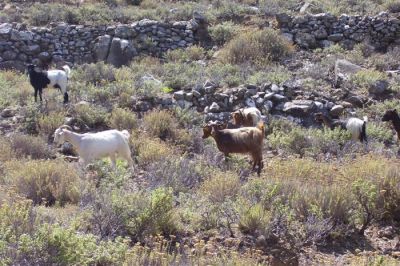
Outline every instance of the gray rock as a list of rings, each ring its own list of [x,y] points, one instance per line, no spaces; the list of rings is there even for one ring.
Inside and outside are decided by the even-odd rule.
[[[317,42],[315,36],[309,33],[303,32],[298,32],[295,37],[295,42],[301,47],[307,49],[312,49],[317,47]]]
[[[328,40],[333,42],[337,42],[341,41],[344,37],[343,34],[339,33],[335,34],[332,34],[328,36]]]
[[[323,39],[327,38],[328,34],[326,30],[324,29],[326,28],[320,28],[313,33],[316,39]]]
[[[272,98],[274,94],[275,96],[275,93],[273,92],[269,92],[271,93],[267,93],[264,95],[264,99],[267,100],[273,99]]]
[[[40,46],[38,45],[31,45],[27,47],[26,52],[27,54],[31,55],[35,55],[39,53],[40,51]]]
[[[185,93],[184,98],[186,101],[192,101],[193,99],[193,93],[191,92],[187,92],[189,93]]]
[[[335,84],[338,85],[340,81],[349,79],[352,75],[358,72],[363,69],[363,68],[355,64],[354,64],[347,60],[343,59],[337,59],[335,63],[335,71],[334,69],[335,75]]]
[[[310,102],[313,102],[311,101],[309,102],[286,102],[284,105],[283,110],[285,113],[290,114],[294,116],[300,116],[309,115],[310,112],[312,108],[312,104]]]
[[[273,95],[272,95],[271,99],[274,103],[278,103],[285,102],[288,100],[286,96],[279,94],[275,94]]]
[[[106,62],[111,64],[117,67],[122,67],[120,66],[127,65],[133,58],[133,57],[137,55],[136,49],[134,48],[132,43],[127,40],[122,39],[118,38],[113,38],[111,44],[108,56]]]
[[[255,101],[251,98],[246,98],[245,101],[245,105],[248,107],[256,107],[256,105]]]
[[[209,110],[209,112],[216,113],[220,112],[220,106],[215,102],[214,102],[210,105]]]
[[[9,50],[5,52],[4,52],[2,56],[3,60],[5,61],[12,60],[16,59],[17,55],[16,53],[10,50]]]
[[[104,61],[107,59],[111,43],[112,39],[110,35],[105,35],[97,38],[96,43],[94,48],[94,52],[96,61]]]
[[[359,108],[363,107],[364,103],[364,101],[361,96],[355,95],[356,96],[351,96],[346,99],[346,101]]]
[[[282,33],[282,35],[289,43],[293,44],[294,42],[294,35],[290,33]]]
[[[380,95],[384,93],[388,90],[389,86],[389,82],[386,80],[377,80],[377,81],[370,85],[369,88],[369,93],[377,95]]]
[[[279,27],[284,27],[288,25],[288,24],[292,22],[292,17],[285,13],[280,13],[275,16],[278,23]]]
[[[339,117],[343,112],[344,111],[344,107],[341,105],[336,105],[332,107],[329,112],[331,116],[335,117]]]
[[[1,117],[5,118],[9,118],[14,116],[16,114],[16,110],[10,108],[6,108],[2,110],[1,113]]]
[[[3,23],[1,24],[0,25],[0,36],[4,35],[8,35],[11,34],[12,28],[12,24],[8,23]]]
[[[178,101],[179,100],[183,100],[185,97],[185,92],[182,90],[176,92],[174,92],[173,97],[173,98]]]
[[[41,52],[38,56],[39,59],[43,62],[45,62],[50,61],[51,57],[51,55],[47,52]]]

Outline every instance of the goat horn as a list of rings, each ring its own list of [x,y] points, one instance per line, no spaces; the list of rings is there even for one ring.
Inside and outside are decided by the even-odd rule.
[[[63,125],[58,128],[60,129],[64,129],[71,130],[72,132],[72,128],[68,125]]]

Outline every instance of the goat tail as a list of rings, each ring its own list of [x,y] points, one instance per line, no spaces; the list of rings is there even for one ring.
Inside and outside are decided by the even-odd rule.
[[[257,125],[256,127],[260,130],[262,131],[262,135],[264,136],[265,132],[265,127],[263,121],[260,121]]]
[[[69,66],[67,65],[65,65],[62,67],[66,73],[67,77],[69,78],[71,70]]]
[[[369,117],[365,116],[364,115],[363,120],[365,123],[368,122],[368,118]]]

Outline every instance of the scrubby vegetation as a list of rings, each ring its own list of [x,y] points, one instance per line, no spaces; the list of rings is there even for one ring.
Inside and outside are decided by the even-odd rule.
[[[118,69],[101,62],[74,66],[68,86],[71,104],[62,106],[62,96],[55,90],[45,89],[43,106],[32,103],[33,90],[24,74],[11,71],[0,71],[0,112],[6,109],[13,114],[0,119],[0,265],[328,265],[335,264],[366,265],[398,265],[400,256],[398,237],[400,230],[400,166],[398,162],[397,137],[387,124],[380,120],[387,109],[400,109],[398,77],[390,77],[388,97],[373,101],[366,101],[362,108],[353,108],[356,116],[368,115],[368,148],[350,141],[350,134],[338,128],[333,130],[310,123],[306,127],[287,117],[268,115],[263,153],[265,166],[260,177],[250,171],[247,156],[233,155],[226,161],[216,147],[214,140],[201,138],[204,116],[196,110],[177,107],[163,109],[156,103],[177,90],[202,86],[207,81],[222,91],[243,84],[285,84],[294,80],[299,82],[303,95],[322,95],[329,101],[335,101],[337,95],[350,91],[366,98],[370,97],[368,89],[378,81],[389,79],[385,71],[398,68],[399,49],[395,47],[384,54],[376,52],[366,44],[358,44],[350,52],[337,45],[311,51],[300,51],[286,40],[272,27],[265,28],[265,22],[276,23],[269,16],[282,12],[296,13],[301,7],[298,1],[269,0],[261,1],[177,1],[129,0],[85,1],[77,7],[73,0],[60,3],[41,3],[14,5],[0,11],[0,21],[22,22],[39,26],[56,21],[91,24],[127,23],[144,18],[168,21],[191,19],[193,11],[202,11],[210,23],[209,30],[214,47],[195,46],[167,52],[162,58],[138,57],[129,65]],[[130,171],[122,160],[117,161],[117,169],[113,170],[107,159],[97,161],[85,169],[78,165],[75,158],[61,154],[69,147],[57,148],[53,142],[54,129],[66,123],[78,132],[93,132],[113,128],[131,132],[129,141],[136,170]],[[393,13],[399,10],[397,1],[326,1],[311,1],[309,12],[320,12],[370,14],[386,9]],[[339,58],[343,58],[365,67],[338,89],[332,86],[334,62]],[[155,104],[144,113],[137,110],[145,101]],[[296,98],[297,88],[291,91]]]

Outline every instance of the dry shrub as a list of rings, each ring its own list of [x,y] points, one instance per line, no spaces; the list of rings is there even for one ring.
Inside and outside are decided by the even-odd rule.
[[[240,182],[239,178],[235,173],[229,172],[217,172],[214,177],[212,177],[207,180],[201,185],[200,192],[207,197],[208,197],[211,202],[223,202],[228,199],[233,199],[238,194],[240,187]]]
[[[56,203],[62,206],[67,203],[78,203],[80,195],[79,190],[79,177],[75,170],[69,165],[62,161],[34,160],[29,162],[17,161],[13,161],[6,164],[6,182],[7,184],[15,187],[17,192],[27,198],[32,200],[34,204],[41,204],[52,205]]]
[[[171,155],[172,150],[166,143],[159,140],[160,139],[144,138],[142,136],[138,138],[133,136],[131,139],[134,147],[134,151],[136,151],[138,155],[138,160],[140,165],[148,165],[154,162],[159,161]]]
[[[12,148],[11,142],[3,136],[0,136],[0,151],[1,149],[0,156],[0,162],[4,162],[9,160],[13,158],[14,156],[14,152]]]
[[[51,151],[46,142],[42,138],[38,136],[26,135],[14,135],[11,141],[12,147],[17,158],[23,158],[28,157],[34,159],[45,159],[51,157]]]
[[[63,125],[65,118],[65,114],[62,112],[56,112],[48,115],[44,115],[38,118],[38,124],[39,132],[42,134],[46,136],[51,136],[54,132],[59,126]]]
[[[221,60],[228,63],[237,64],[250,63],[260,65],[266,65],[272,62],[280,61],[285,57],[289,55],[293,52],[293,46],[283,37],[277,31],[270,29],[264,29],[266,30],[247,31],[240,34],[230,41],[222,51]]]
[[[130,131],[135,128],[136,128],[138,123],[136,114],[126,109],[119,108],[115,108],[112,112],[109,121],[109,125],[110,127],[115,129],[122,130],[126,129],[126,130]]]
[[[178,124],[176,120],[169,111],[161,110],[154,110],[144,115],[143,121],[144,127],[149,134],[160,139],[165,140],[168,138],[174,138],[176,130]]]

